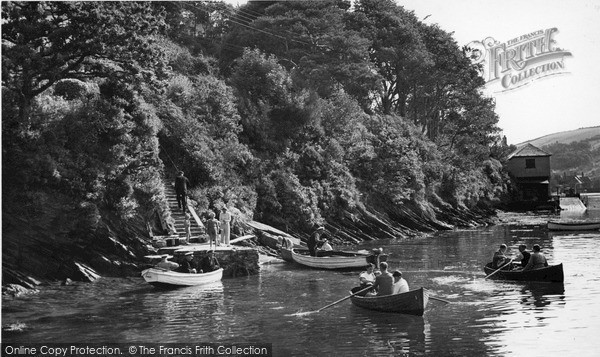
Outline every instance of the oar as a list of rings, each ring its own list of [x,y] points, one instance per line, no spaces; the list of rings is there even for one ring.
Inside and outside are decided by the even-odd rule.
[[[319,309],[313,312],[319,312],[329,307],[333,306],[354,296],[361,293],[371,289],[373,287],[371,286],[368,287],[350,295],[336,301]]]
[[[443,299],[433,296],[428,292],[429,299],[440,301],[448,304],[451,303],[450,301]],[[425,290],[427,290],[426,288]]]
[[[350,295],[343,298],[323,307],[315,311],[299,312],[289,315],[285,315],[288,316],[303,316],[314,313],[317,313],[327,308],[337,304],[341,302],[350,298],[351,297],[371,289],[372,287],[373,286],[368,286],[368,287]]]
[[[503,268],[511,263],[512,263],[513,259],[510,259],[509,262],[503,265],[499,268],[490,274],[485,277],[484,279],[486,279],[493,275],[499,271]]]
[[[435,300],[449,304],[450,303],[451,303],[450,301],[435,297],[430,295],[429,298],[430,299]]]

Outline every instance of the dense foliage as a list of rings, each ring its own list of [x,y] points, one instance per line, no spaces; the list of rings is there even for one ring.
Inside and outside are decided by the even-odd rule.
[[[542,149],[552,154],[551,161],[553,170],[560,172],[579,171],[585,171],[589,170],[599,163],[598,161],[600,157],[600,147],[598,146],[594,147],[592,143],[600,141],[600,137],[597,136],[586,140],[572,142],[567,144],[558,142],[544,146]]]
[[[324,219],[335,219],[376,198],[392,205],[415,204],[420,207],[450,204],[463,208],[494,200],[505,190],[501,172],[494,102],[480,93],[484,81],[448,32],[418,20],[414,14],[390,0],[359,0],[352,9],[348,0],[253,2],[235,9],[222,3],[198,2],[2,2],[3,213],[39,206],[41,198],[59,194],[69,196],[77,207],[92,207],[92,226],[104,212],[116,212],[124,220],[139,214],[149,219],[155,209],[166,206],[161,180],[184,168],[194,187],[192,194],[200,212],[228,203],[253,218],[279,227],[303,230]]]

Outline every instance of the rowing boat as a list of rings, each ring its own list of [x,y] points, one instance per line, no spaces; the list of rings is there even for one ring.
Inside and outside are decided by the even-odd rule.
[[[368,259],[371,255],[367,253],[343,251],[334,251],[318,252],[319,255],[315,257],[311,256],[307,250],[300,248],[292,248],[291,250],[281,249],[283,258],[284,255],[290,255],[293,261],[299,264],[307,267],[323,269],[346,269],[363,268],[367,266],[369,262]]]
[[[176,272],[154,267],[144,270],[141,274],[145,281],[155,286],[164,287],[192,286],[209,284],[222,280],[223,269],[221,268],[212,272],[196,274]]]
[[[525,281],[552,282],[564,282],[563,264],[554,265],[543,268],[525,271],[521,270],[501,270],[495,273],[496,269],[492,268],[492,263],[488,263],[484,268],[484,271],[488,276],[493,273],[489,278],[502,280]]]
[[[420,288],[407,292],[398,294],[381,296],[361,296],[357,295],[351,296],[351,300],[354,305],[363,308],[376,311],[400,313],[422,316],[429,300],[429,294],[424,288]]]
[[[284,261],[290,262],[294,262],[292,255],[292,250],[290,249],[281,248],[280,251],[281,256]],[[305,248],[294,248],[298,254],[309,254],[309,250]]]
[[[594,230],[600,229],[600,221],[548,221],[548,230],[569,231]]]

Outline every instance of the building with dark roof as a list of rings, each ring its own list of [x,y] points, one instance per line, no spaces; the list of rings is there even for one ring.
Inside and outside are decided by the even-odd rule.
[[[536,202],[544,203],[549,200],[549,182],[551,174],[550,161],[551,154],[544,151],[528,143],[515,151],[509,155],[506,168],[517,189],[515,200],[519,201]]]

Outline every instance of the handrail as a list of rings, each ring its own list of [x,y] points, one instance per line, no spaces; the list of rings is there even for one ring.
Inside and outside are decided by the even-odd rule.
[[[199,227],[204,228],[206,227],[204,225],[196,213],[195,210],[186,200],[188,210],[191,214]]]

